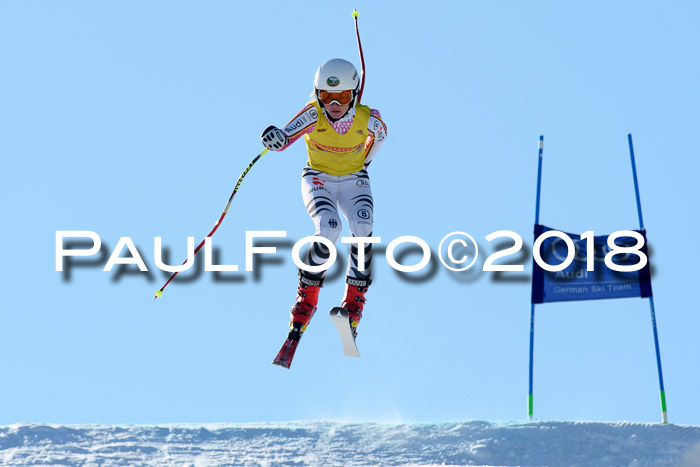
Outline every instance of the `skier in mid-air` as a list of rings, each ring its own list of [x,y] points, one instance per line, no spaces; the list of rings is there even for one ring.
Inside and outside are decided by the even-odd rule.
[[[372,237],[373,215],[373,201],[367,168],[380,149],[386,137],[387,130],[379,112],[359,103],[360,77],[353,64],[343,59],[331,59],[321,65],[315,74],[313,99],[282,129],[270,125],[260,136],[265,147],[273,151],[282,151],[304,135],[308,152],[308,161],[302,172],[301,184],[303,201],[315,225],[315,234],[336,243],[341,233],[342,227],[339,209],[347,220],[353,237]],[[323,284],[325,272],[311,273],[300,269],[296,301],[291,311],[290,331],[286,342],[274,363],[288,368],[299,340],[306,329],[317,308],[319,292]],[[352,243],[348,263],[345,292],[341,307],[346,310],[354,341],[365,303],[365,295],[371,283],[370,275],[371,243],[364,246],[364,264],[360,268],[357,245]],[[306,255],[306,264],[313,266],[322,265],[329,259],[330,251],[323,244],[316,242],[310,245]]]

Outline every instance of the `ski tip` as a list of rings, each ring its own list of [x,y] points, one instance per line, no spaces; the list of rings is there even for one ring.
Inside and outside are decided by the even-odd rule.
[[[274,361],[270,363],[272,364],[272,365],[289,370],[291,365],[281,361]]]
[[[348,317],[348,311],[341,307],[333,307],[330,311],[330,316],[333,317]]]

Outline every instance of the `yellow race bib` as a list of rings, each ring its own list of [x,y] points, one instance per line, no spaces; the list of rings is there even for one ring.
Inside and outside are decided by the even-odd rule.
[[[308,153],[308,163],[312,168],[332,175],[339,176],[347,175],[358,171],[363,168],[366,155],[365,144],[368,136],[367,129],[371,109],[367,106],[356,104],[355,115],[353,123],[349,130],[341,136],[326,118],[316,99],[309,103],[314,106],[318,113],[318,118],[314,130],[305,136]]]

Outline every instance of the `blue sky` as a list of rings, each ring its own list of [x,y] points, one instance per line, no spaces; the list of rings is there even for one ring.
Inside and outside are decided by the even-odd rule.
[[[626,136],[633,133],[645,222],[652,251],[653,283],[670,422],[700,425],[699,377],[694,368],[700,350],[697,287],[697,131],[699,127],[698,6],[693,2],[529,2],[339,2],[311,7],[285,2],[237,4],[229,2],[4,2],[0,8],[1,60],[0,151],[3,155],[3,298],[0,313],[1,422],[80,423],[246,422],[309,419],[396,421],[469,420],[517,420],[526,417],[530,260],[524,257],[526,273],[450,272],[437,263],[425,272],[397,275],[377,248],[372,285],[358,341],[363,359],[345,359],[326,310],[341,303],[347,246],[339,245],[340,263],[320,295],[319,310],[301,344],[290,372],[269,365],[284,339],[297,282],[290,244],[314,231],[300,197],[299,177],[306,158],[303,144],[265,155],[248,175],[214,241],[223,263],[243,265],[246,230],[285,230],[288,238],[257,272],[200,276],[186,283],[172,283],[157,302],[150,299],[168,276],[154,268],[153,237],[160,236],[176,262],[184,255],[187,235],[200,241],[216,222],[241,171],[262,148],[257,135],[270,124],[284,125],[307,101],[316,67],[329,58],[344,57],[359,65],[351,13],[357,7],[367,69],[364,103],[380,110],[389,130],[388,140],[370,168],[375,205],[374,233],[387,242],[405,234],[424,238],[434,250],[445,235],[458,230],[474,235],[486,255],[496,250],[483,237],[497,230],[515,230],[531,245],[539,134],[545,135],[541,222],[567,231],[604,233],[638,227]],[[545,419],[659,421],[657,379],[648,303],[642,299],[543,305],[538,308],[535,349],[535,416]],[[63,274],[55,270],[55,235],[58,230],[91,230],[101,235],[105,255]],[[130,236],[151,272],[101,270],[120,238]]]

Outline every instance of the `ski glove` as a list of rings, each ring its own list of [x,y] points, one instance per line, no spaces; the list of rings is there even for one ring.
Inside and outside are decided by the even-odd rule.
[[[266,148],[270,150],[277,151],[282,150],[288,143],[288,138],[286,134],[281,130],[273,125],[271,125],[263,131],[260,137],[262,142]]]

